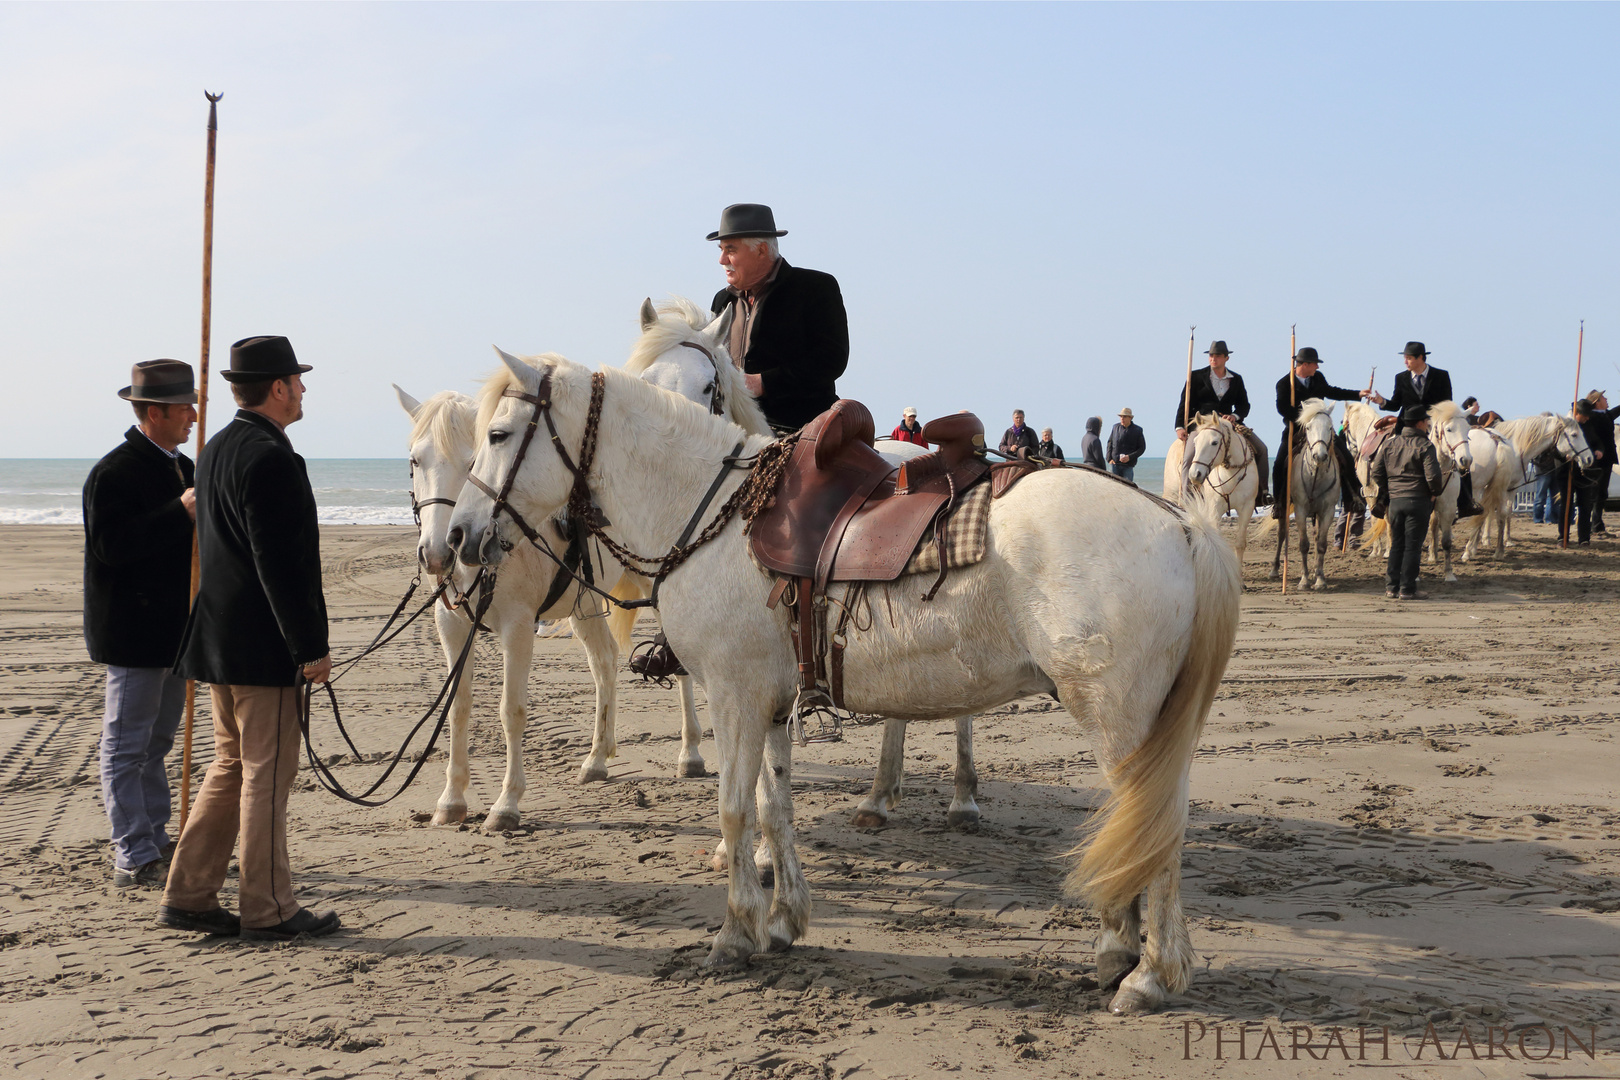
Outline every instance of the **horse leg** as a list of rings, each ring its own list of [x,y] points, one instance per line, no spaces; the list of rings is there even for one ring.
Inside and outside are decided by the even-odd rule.
[[[791,745],[786,725],[772,724],[767,732],[763,767],[758,778],[756,796],[763,836],[760,851],[775,858],[767,865],[774,870],[771,882],[762,881],[762,887],[775,886],[775,893],[765,924],[770,950],[776,952],[786,951],[807,933],[811,906],[809,890],[796,855],[791,794]]]
[[[904,764],[904,747],[907,721],[888,717],[885,721],[885,726],[876,773],[871,791],[858,805],[851,823],[854,828],[878,828],[886,824],[889,814],[901,799]]]
[[[576,781],[582,784],[609,779],[608,761],[616,755],[615,723],[616,719],[616,672],[618,651],[607,619],[595,618],[570,619],[576,639],[585,648],[596,691],[592,746],[579,768]]]
[[[1139,965],[1141,951],[1140,928],[1140,897],[1126,909],[1118,912],[1099,912],[1102,928],[1097,939],[1097,979],[1100,989],[1112,989]]]
[[[707,775],[706,766],[699,749],[702,738],[702,730],[697,718],[693,693],[693,681],[690,675],[676,675],[676,681],[681,713],[681,749],[677,762],[676,776],[687,778],[701,778]]]
[[[1300,548],[1301,574],[1298,588],[1305,589],[1310,582],[1310,570],[1309,547],[1311,518],[1305,507],[1301,506],[1299,513],[1300,536],[1299,541]]]
[[[432,823],[437,825],[458,824],[465,819],[467,808],[466,793],[470,777],[468,754],[468,735],[474,662],[474,654],[470,651],[451,706],[449,758],[446,769],[446,785],[437,803]],[[440,605],[435,606],[435,619],[448,666],[452,668],[469,635],[474,632],[471,623]]]
[[[1110,1004],[1110,1011],[1117,1015],[1134,1015],[1157,1009],[1170,994],[1184,991],[1190,981],[1194,959],[1186,920],[1179,897],[1180,875],[1180,854],[1178,850],[1171,864],[1161,871],[1139,900],[1146,925],[1146,939],[1139,964],[1125,977]]]
[[[978,778],[974,764],[972,737],[973,714],[956,717],[956,753],[955,788],[952,802],[948,810],[947,823],[949,827],[972,829],[979,824],[981,816],[976,800]]]
[[[505,774],[500,795],[487,814],[483,827],[486,834],[515,829],[521,824],[518,806],[526,789],[526,781],[523,765],[523,735],[526,724],[526,695],[535,637],[526,619],[503,629],[503,683],[500,712],[507,753]]]
[[[1452,559],[1453,547],[1453,523],[1448,521],[1437,525],[1436,531],[1440,552],[1443,556],[1444,580],[1449,583],[1456,583],[1458,579],[1453,571]]]
[[[755,824],[754,791],[764,757],[765,728],[775,726],[757,716],[739,716],[735,705],[719,706],[711,696],[710,704],[721,764],[719,774],[719,818],[726,851],[745,852],[750,848]],[[764,926],[767,903],[753,859],[744,858],[729,859],[727,913],[707,960],[709,967],[744,967],[751,956],[770,945]]]
[[[1280,561],[1283,550],[1289,538],[1289,524],[1286,514],[1277,520],[1277,542],[1274,554],[1272,567],[1268,575],[1268,580],[1274,580],[1278,579]]]
[[[1325,564],[1325,556],[1332,533],[1331,524],[1331,508],[1317,517],[1316,556],[1316,573],[1312,588],[1318,592],[1326,588]],[[1346,529],[1349,523],[1348,515],[1345,516]]]

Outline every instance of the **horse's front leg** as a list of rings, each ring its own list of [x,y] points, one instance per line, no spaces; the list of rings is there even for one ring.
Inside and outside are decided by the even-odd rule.
[[[701,778],[707,775],[706,765],[699,750],[702,739],[702,730],[697,718],[693,688],[693,681],[690,675],[676,675],[675,679],[681,715],[681,749],[677,761],[676,775],[685,778]]]
[[[575,637],[585,648],[596,691],[592,746],[579,768],[576,780],[581,784],[609,779],[608,761],[616,755],[615,723],[616,717],[616,675],[618,651],[607,618],[574,618],[570,620]]]
[[[465,818],[467,809],[466,794],[470,776],[468,753],[468,731],[475,655],[470,650],[450,708],[450,742],[446,772],[446,785],[437,803],[432,822],[437,825],[460,824]],[[467,639],[474,631],[471,623],[439,604],[435,606],[435,620],[448,669],[453,667]]]
[[[901,799],[904,764],[904,748],[907,725],[905,720],[889,718],[885,720],[884,733],[872,788],[868,796],[858,804],[852,823],[854,828],[877,828],[886,824],[889,815]]]
[[[506,770],[500,795],[487,814],[483,827],[485,834],[517,829],[520,824],[519,805],[527,786],[523,763],[523,736],[526,725],[526,702],[528,678],[533,656],[535,635],[527,619],[511,620],[513,625],[502,627],[503,665],[503,682],[500,713],[506,748]]]
[[[764,755],[765,729],[773,727],[768,715],[742,714],[734,703],[718,703],[712,695],[709,704],[721,762],[719,774],[719,818],[725,846],[729,852],[748,852],[755,825],[754,793]],[[728,868],[727,914],[706,962],[712,967],[744,966],[753,953],[767,949],[770,939],[765,930],[767,902],[753,859],[731,857]]]
[[[1325,564],[1325,556],[1332,533],[1330,512],[1317,518],[1316,553],[1316,572],[1312,588],[1317,591],[1322,591],[1326,587]],[[1349,523],[1348,515],[1345,516],[1346,529]]]
[[[1110,1005],[1110,1011],[1117,1015],[1133,1015],[1151,1011],[1161,1006],[1169,995],[1184,991],[1190,981],[1194,959],[1186,920],[1179,897],[1180,875],[1180,853],[1178,849],[1170,866],[1163,869],[1141,896],[1140,902],[1146,931],[1140,962],[1123,980]]]
[[[1311,518],[1306,509],[1301,508],[1299,512],[1299,524],[1300,528],[1299,545],[1300,561],[1301,565],[1300,572],[1299,588],[1304,590],[1310,583],[1310,559],[1309,555]]]
[[[1284,549],[1289,540],[1289,523],[1286,512],[1279,512],[1283,514],[1277,521],[1277,542],[1274,554],[1272,566],[1268,575],[1268,580],[1274,580],[1278,579],[1280,561]]]
[[[1126,909],[1118,912],[1098,912],[1102,927],[1097,940],[1097,981],[1100,988],[1110,990],[1138,965],[1141,951],[1140,932],[1140,897]]]
[[[977,777],[973,754],[973,714],[956,717],[956,753],[955,788],[952,802],[948,810],[947,823],[950,828],[975,828],[979,823],[982,815],[976,802],[977,786]]]
[[[766,931],[771,951],[785,951],[807,933],[811,907],[809,890],[796,855],[791,794],[791,744],[786,725],[772,724],[767,732],[763,767],[759,775],[756,796],[765,844],[760,848],[773,854],[775,895],[766,920]]]
[[[1444,580],[1450,584],[1459,581],[1453,570],[1452,560],[1453,548],[1453,522],[1447,521],[1436,525],[1435,530],[1439,552],[1443,558]]]

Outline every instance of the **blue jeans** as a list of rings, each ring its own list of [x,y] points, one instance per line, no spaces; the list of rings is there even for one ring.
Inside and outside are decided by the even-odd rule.
[[[1554,498],[1554,480],[1555,470],[1549,470],[1536,475],[1532,507],[1533,523],[1552,523],[1555,519],[1552,505]]]
[[[1109,468],[1113,475],[1120,477],[1130,482],[1134,483],[1134,466],[1123,465],[1116,462],[1110,464]]]
[[[183,709],[185,682],[164,668],[140,668],[109,665],[107,672],[106,705],[100,751],[100,769],[103,795],[117,867],[131,871],[160,858],[160,849],[169,842],[167,827],[172,809],[165,759],[171,749]]]

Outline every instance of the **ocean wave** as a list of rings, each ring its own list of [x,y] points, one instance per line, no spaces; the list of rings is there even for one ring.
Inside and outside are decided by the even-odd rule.
[[[0,525],[31,525],[35,524],[58,525],[82,525],[82,513],[79,506],[67,507],[29,509],[0,507]]]
[[[365,506],[328,506],[317,508],[317,522],[324,525],[414,525],[409,508]],[[63,508],[23,509],[0,507],[0,525],[82,525],[82,515],[79,507]]]

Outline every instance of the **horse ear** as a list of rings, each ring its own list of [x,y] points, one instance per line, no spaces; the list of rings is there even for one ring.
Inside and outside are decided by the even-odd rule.
[[[521,386],[527,387],[529,378],[534,374],[534,369],[517,357],[504,351],[497,346],[492,346],[504,364],[518,381]]]
[[[705,332],[715,344],[723,346],[729,345],[730,331],[736,310],[736,304],[727,304],[721,314],[706,328]]]
[[[656,311],[650,298],[645,298],[639,312],[641,328],[644,333],[656,325],[658,320]]]
[[[391,384],[401,405],[413,419],[417,416],[422,404],[396,384]]]

